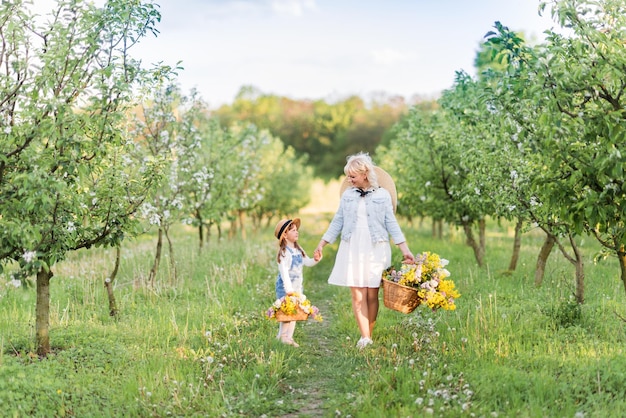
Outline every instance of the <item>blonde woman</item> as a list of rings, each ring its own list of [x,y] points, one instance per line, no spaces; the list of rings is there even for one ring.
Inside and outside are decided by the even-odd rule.
[[[390,237],[403,254],[404,262],[414,263],[415,259],[409,248],[395,216],[396,196],[394,182],[385,171],[375,166],[370,156],[364,152],[348,157],[344,170],[346,176],[339,206],[327,230],[322,237],[315,251],[315,257],[321,257],[324,246],[335,241],[341,234],[341,239],[332,272],[328,280],[328,284],[350,287],[353,311],[361,336],[356,346],[361,349],[373,343],[372,336],[379,308],[379,300],[378,296],[383,270],[391,265],[391,256]]]

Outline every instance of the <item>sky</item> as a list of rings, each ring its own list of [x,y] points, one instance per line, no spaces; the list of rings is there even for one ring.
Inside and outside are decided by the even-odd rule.
[[[160,32],[157,37],[144,38],[132,54],[148,65],[159,62],[172,66],[182,60],[178,81],[185,94],[195,87],[211,108],[232,102],[243,85],[253,86],[265,94],[274,94],[298,100],[323,99],[330,102],[357,94],[365,99],[383,96],[402,96],[408,100],[415,96],[430,98],[451,87],[457,71],[464,71],[474,75],[473,62],[480,43],[497,20],[514,31],[523,31],[528,38],[543,39],[543,31],[556,26],[547,11],[543,17],[538,14],[539,0],[154,0],[159,5],[162,18],[157,28]],[[41,3],[50,0],[34,0]]]

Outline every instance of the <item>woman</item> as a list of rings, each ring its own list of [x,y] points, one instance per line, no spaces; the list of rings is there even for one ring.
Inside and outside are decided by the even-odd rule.
[[[404,257],[403,262],[414,263],[415,259],[408,246],[394,214],[396,196],[393,181],[385,171],[374,166],[370,156],[364,152],[348,157],[344,170],[346,178],[345,189],[342,193],[339,207],[315,251],[316,257],[321,257],[324,246],[335,241],[341,233],[341,240],[332,272],[328,280],[329,284],[350,287],[353,312],[361,334],[357,347],[361,349],[372,343],[372,333],[376,321],[379,305],[378,295],[383,270],[391,265],[391,251],[389,240],[389,235],[401,251]]]

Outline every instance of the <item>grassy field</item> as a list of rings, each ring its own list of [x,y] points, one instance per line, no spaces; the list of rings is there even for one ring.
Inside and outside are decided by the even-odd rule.
[[[478,268],[461,232],[449,228],[442,240],[431,237],[429,223],[402,224],[413,252],[433,251],[450,260],[448,268],[461,294],[456,312],[433,312],[420,308],[407,315],[382,307],[371,348],[357,350],[358,331],[351,312],[349,290],[326,284],[337,245],[328,246],[321,264],[305,270],[305,293],[322,311],[324,322],[299,322],[294,335],[301,348],[282,345],[275,340],[277,324],[263,318],[263,312],[274,300],[276,242],[270,229],[248,233],[248,240],[212,241],[200,255],[194,231],[179,229],[175,235],[178,278],[169,278],[166,258],[155,287],[148,288],[145,282],[154,252],[154,237],[145,237],[123,248],[123,259],[115,290],[121,312],[117,319],[110,318],[103,281],[112,269],[114,250],[93,250],[76,254],[56,267],[51,286],[51,340],[54,353],[44,361],[34,356],[34,289],[11,287],[6,277],[0,277],[0,409],[6,417],[228,417],[232,416],[275,417],[422,417],[619,417],[626,416],[626,366],[624,325],[625,295],[616,261],[591,262],[598,246],[589,238],[581,244],[586,257],[586,304],[580,307],[572,301],[574,268],[556,251],[550,257],[543,287],[534,287],[534,264],[542,237],[531,233],[524,236],[521,259],[516,272],[506,272],[512,246],[511,228],[490,223],[485,268]],[[329,222],[329,215],[304,214],[299,241],[310,254]]]

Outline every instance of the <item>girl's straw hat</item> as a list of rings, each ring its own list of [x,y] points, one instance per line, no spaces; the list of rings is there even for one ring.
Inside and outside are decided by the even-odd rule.
[[[394,213],[397,208],[397,193],[395,184],[392,178],[386,171],[379,167],[375,165],[374,169],[376,173],[379,185],[381,187],[387,190],[391,196],[393,207]],[[352,186],[347,177],[345,177],[341,185],[340,192],[340,196],[343,195],[344,191]]]
[[[274,234],[276,238],[280,241],[284,236],[289,229],[292,223],[296,225],[296,229],[299,229],[301,222],[300,218],[296,218],[292,219],[283,219],[278,222],[275,228],[275,232]]]

